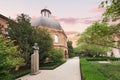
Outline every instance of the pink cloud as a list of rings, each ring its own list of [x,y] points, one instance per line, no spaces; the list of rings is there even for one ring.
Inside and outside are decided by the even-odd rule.
[[[56,16],[50,16],[53,18],[57,20],[59,18]]]
[[[76,31],[66,31],[65,34],[67,35],[74,34],[78,34],[78,32]]]
[[[69,24],[73,24],[77,23],[79,19],[78,18],[74,18],[70,17],[72,18],[62,18],[58,19],[58,21],[63,22]]]
[[[55,19],[59,22],[63,22],[67,24],[74,24],[78,22],[79,20],[79,18],[70,17],[68,18],[60,18],[56,16],[53,16],[51,17]]]
[[[37,17],[35,16],[31,16],[31,19],[35,19]]]
[[[100,16],[96,16],[92,17],[80,18],[79,23],[87,24],[91,24],[95,22],[100,20]]]
[[[93,7],[95,8],[93,8],[89,11],[94,12],[103,12],[107,9],[105,8]]]
[[[86,24],[91,24],[96,21],[98,20],[84,20],[83,23]]]
[[[101,16],[88,17],[82,18],[76,18],[72,17],[68,18],[60,18],[56,16],[53,16],[51,17],[55,19],[59,22],[63,22],[67,24],[75,24],[80,23],[85,24],[89,25],[87,24],[92,24],[92,23],[97,21],[101,19],[100,18]]]

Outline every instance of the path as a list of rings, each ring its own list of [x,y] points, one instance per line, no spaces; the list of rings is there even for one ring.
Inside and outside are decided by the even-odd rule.
[[[19,80],[81,80],[80,71],[79,62],[79,58],[77,57],[73,57],[75,58],[69,59],[68,58],[67,62],[57,68],[53,70],[41,70],[41,73],[36,75],[29,75],[29,74],[25,76],[20,78],[21,79],[16,79]]]

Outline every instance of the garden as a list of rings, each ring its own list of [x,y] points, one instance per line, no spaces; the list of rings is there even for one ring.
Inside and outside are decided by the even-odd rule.
[[[6,36],[1,33],[0,34],[0,60],[1,58],[0,65],[0,80],[12,80],[27,74],[30,73],[31,69],[31,54],[33,54],[33,46],[35,42],[38,43],[40,56],[39,55],[40,69],[42,69],[49,70],[54,69],[64,63],[65,63],[65,60],[63,60],[64,55],[63,54],[63,50],[59,48],[59,49],[54,48],[53,43],[53,39],[51,37],[50,33],[45,29],[37,28],[33,28],[33,26],[31,26],[30,19],[30,17],[28,15],[24,14],[20,14],[17,18],[17,23],[13,21],[8,21],[9,25],[7,29],[6,29],[9,34],[7,35]],[[49,58],[49,60],[45,60],[48,58]],[[8,37],[10,38],[7,38]]]
[[[88,61],[87,58],[80,58],[81,69],[82,73],[81,71],[82,75],[82,79],[85,80],[119,80],[120,78],[120,67],[119,69],[120,65],[120,61],[114,61],[110,60],[112,61],[109,60],[110,63],[100,63],[97,61]]]

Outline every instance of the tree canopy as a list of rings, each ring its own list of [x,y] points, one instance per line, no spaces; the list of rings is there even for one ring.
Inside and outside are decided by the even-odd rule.
[[[93,24],[85,30],[85,33],[84,31],[82,35],[81,33],[81,36],[79,40],[78,39],[78,44],[82,42],[90,44],[94,44],[108,47],[113,47],[113,39],[111,34],[113,33],[111,33],[112,31],[111,27],[110,27],[105,24],[96,22],[96,23]]]
[[[100,7],[106,7],[106,10],[103,15],[104,17],[103,21],[105,22],[110,20],[114,20],[113,21],[120,18],[120,1],[118,0],[104,0],[106,1],[102,1],[100,5]]]
[[[38,43],[40,50],[39,48],[40,54],[40,60],[43,61],[47,55],[49,51],[52,47],[53,43],[50,35],[48,31],[44,29],[34,28],[36,27],[31,26],[30,19],[30,17],[28,15],[22,14],[17,17],[17,21],[15,22],[13,21],[9,21],[8,31],[9,35],[12,40],[15,40],[14,44],[15,43],[17,45],[19,45],[19,47],[21,50],[21,54],[25,60],[27,62],[25,63],[30,63],[30,57],[33,52],[33,48],[32,48],[34,44],[34,43]]]
[[[31,47],[33,44],[32,40],[32,36],[30,35],[32,35],[32,31],[33,31],[32,27],[30,23],[30,17],[28,15],[22,14],[17,17],[17,22],[11,21],[8,22],[9,26],[8,27],[8,31],[9,35],[12,40],[16,40],[15,43],[15,44],[19,45],[20,49],[21,49],[21,53],[27,64],[30,60],[29,61],[30,57],[30,53],[32,53],[32,47]]]
[[[48,55],[49,51],[53,48],[53,41],[51,37],[49,32],[45,29],[39,28],[34,28],[33,31],[33,35],[32,33],[33,38],[33,42],[34,42],[38,43],[40,50],[39,48],[40,58],[40,62],[43,62]]]

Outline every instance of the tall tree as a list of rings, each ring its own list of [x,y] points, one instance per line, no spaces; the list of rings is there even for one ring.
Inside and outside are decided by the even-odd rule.
[[[102,7],[106,7],[106,10],[103,15],[104,19],[103,17],[103,22],[109,22],[110,20],[115,21],[120,19],[120,1],[118,0],[104,0],[106,1],[102,1],[100,6]],[[119,21],[117,25],[116,23],[113,27],[112,25],[112,32],[111,30],[112,35],[115,40],[114,41],[118,42],[119,46],[120,44],[120,35],[119,37],[120,33],[120,23]],[[116,40],[116,38],[117,38],[117,39]]]
[[[76,47],[76,52],[82,54],[86,55],[87,56],[95,56],[93,57],[97,56],[104,55],[106,54],[108,50],[111,50],[103,46],[94,44],[88,44],[84,43],[86,44],[82,44]]]
[[[78,44],[82,42],[88,43],[91,44],[95,44],[103,46],[101,45],[105,46],[103,45],[107,46],[111,46],[112,42],[112,39],[110,35],[111,35],[111,28],[109,27],[105,24],[100,23],[96,22],[97,23],[94,23],[84,31],[79,40],[78,39]]]
[[[68,41],[67,44],[69,57],[73,57],[74,56],[74,52],[72,44],[72,41]]]
[[[16,45],[17,43],[20,47],[22,51],[21,50],[22,55],[24,58],[27,64],[30,60],[29,61],[30,57],[30,53],[32,53],[32,47],[33,43],[32,38],[31,34],[32,36],[32,31],[33,31],[32,27],[30,23],[30,17],[28,15],[22,14],[21,15],[17,17],[17,22],[11,21],[8,22],[9,25],[8,28],[9,35],[12,40],[16,40],[15,43]]]
[[[49,32],[45,29],[39,28],[38,29],[37,27],[33,29],[33,35],[32,33],[33,38],[33,41],[37,43],[38,43],[38,45],[40,49],[39,48],[40,57],[40,61],[41,63],[45,61],[46,57],[48,57],[49,50],[50,51],[53,47],[53,41],[51,37]]]
[[[102,46],[107,48],[111,47],[115,47],[113,39],[114,40],[113,36],[112,38],[112,31],[111,27],[107,26],[108,25],[101,23],[97,23],[97,22],[93,24],[84,31],[86,32],[83,32],[82,36],[81,34],[79,41],[78,39],[78,44],[86,43],[87,44],[92,44]]]

